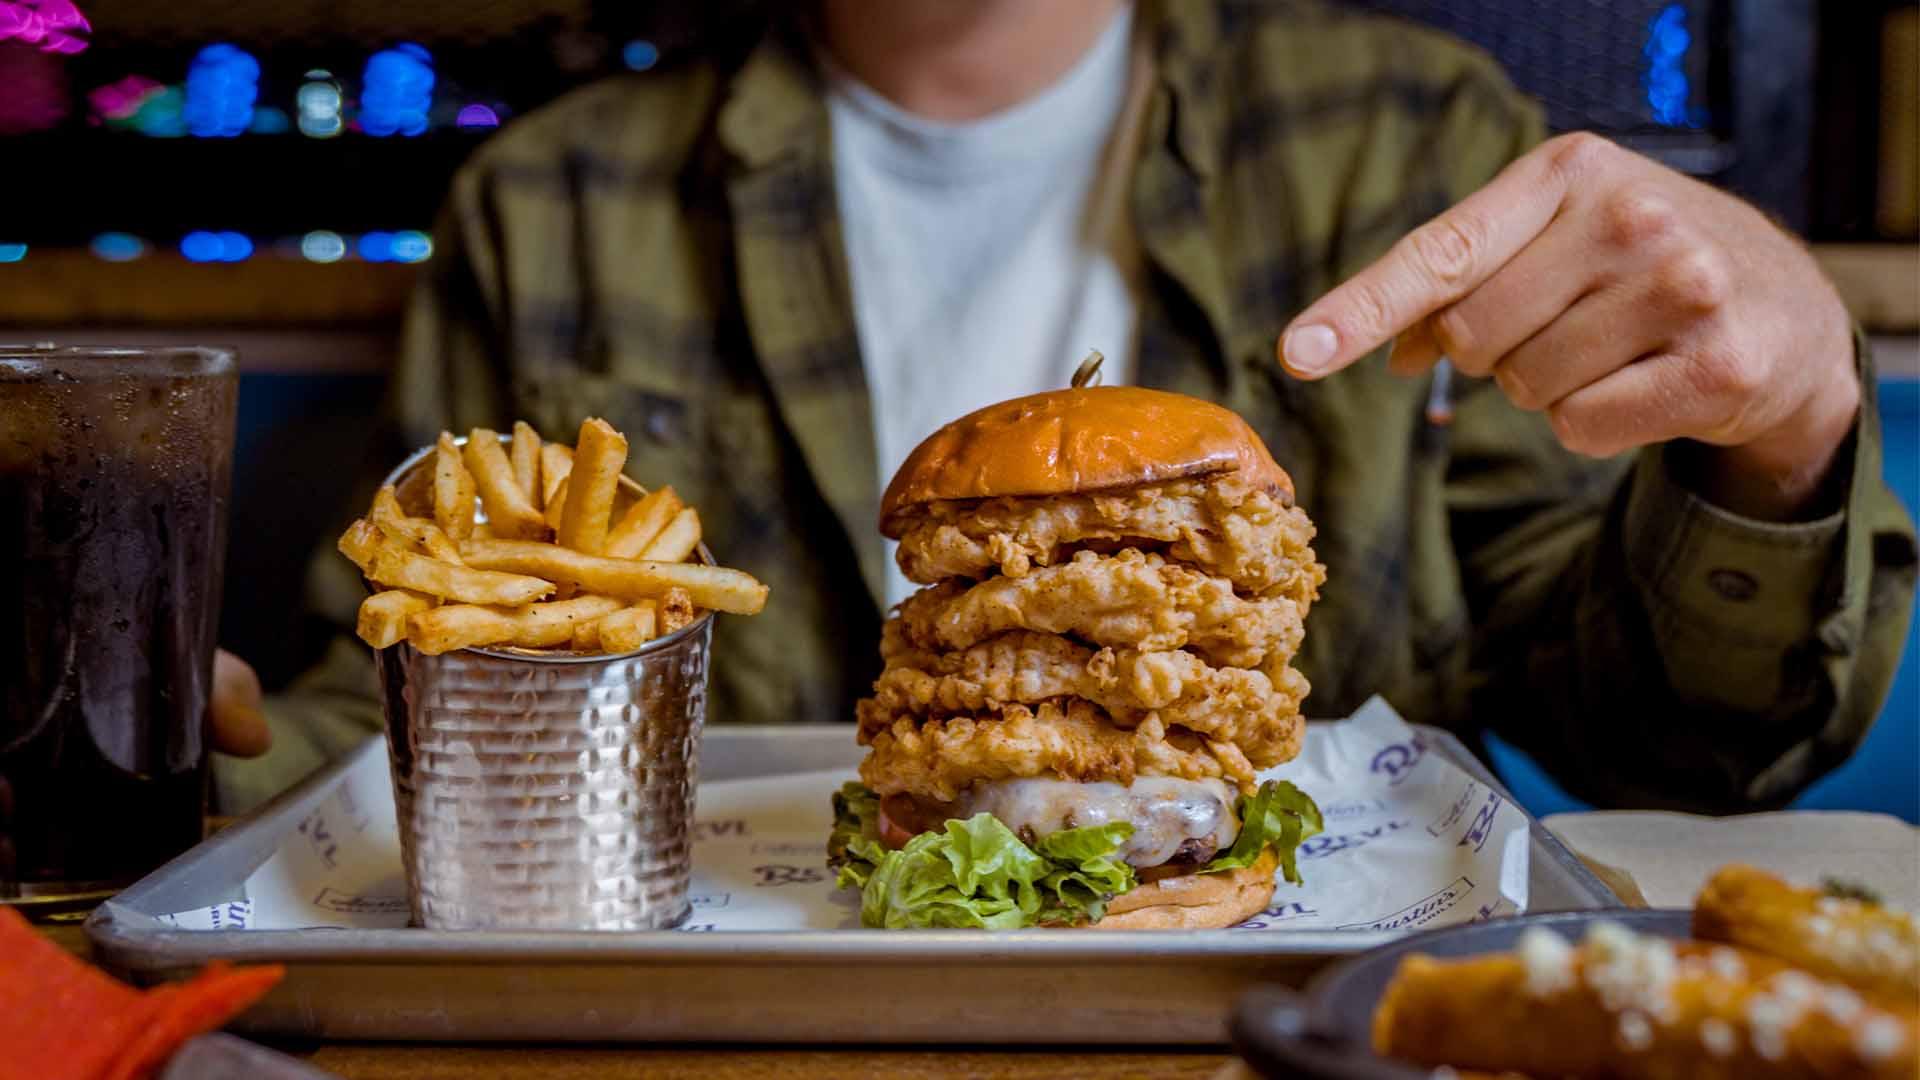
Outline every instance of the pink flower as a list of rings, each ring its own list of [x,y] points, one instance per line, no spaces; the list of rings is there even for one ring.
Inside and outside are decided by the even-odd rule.
[[[37,46],[41,51],[60,54],[75,54],[85,50],[89,44],[77,33],[91,33],[91,26],[71,0],[0,0],[0,42],[14,40]]]

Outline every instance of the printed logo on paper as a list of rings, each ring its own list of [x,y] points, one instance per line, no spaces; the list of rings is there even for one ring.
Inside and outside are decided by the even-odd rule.
[[[1298,849],[1298,858],[1303,860],[1314,859],[1358,848],[1370,842],[1410,826],[1410,822],[1403,820],[1394,820],[1362,830],[1339,834],[1323,834],[1303,842]]]
[[[1415,734],[1405,742],[1391,744],[1376,752],[1369,765],[1369,772],[1387,776],[1389,786],[1397,786],[1407,779],[1424,758],[1426,750],[1424,739]]]
[[[1425,828],[1429,835],[1439,837],[1451,830],[1462,818],[1479,790],[1478,781],[1469,780],[1459,796],[1450,805],[1442,815]]]
[[[1502,800],[1498,793],[1489,791],[1487,799],[1456,846],[1472,846],[1477,853],[1482,849],[1491,833],[1493,824]]]
[[[690,827],[691,840],[695,842],[734,838],[745,838],[751,835],[751,827],[745,819],[718,819],[720,820],[696,821]]]
[[[1423,926],[1437,919],[1469,895],[1474,887],[1471,880],[1462,876],[1440,890],[1400,910],[1374,921],[1342,925],[1335,928],[1343,930],[1395,930]]]
[[[1320,914],[1316,909],[1309,907],[1303,902],[1296,901],[1270,907],[1237,925],[1233,929],[1255,930],[1266,929],[1292,921],[1316,917]]]

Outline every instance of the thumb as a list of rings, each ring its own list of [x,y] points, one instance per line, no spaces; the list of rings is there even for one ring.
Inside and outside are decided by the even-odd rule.
[[[264,754],[271,744],[271,736],[262,707],[263,694],[257,675],[247,663],[223,648],[215,653],[212,701],[210,707],[214,749],[245,758]]]

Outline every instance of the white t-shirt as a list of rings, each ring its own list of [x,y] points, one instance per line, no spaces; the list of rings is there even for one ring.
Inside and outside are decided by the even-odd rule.
[[[938,123],[909,114],[830,65],[828,96],[839,212],[850,271],[858,338],[871,397],[880,484],[884,486],[912,449],[938,426],[992,402],[1064,386],[1091,348],[1104,353],[1103,382],[1125,383],[1133,370],[1136,310],[1127,277],[1106,238],[1088,235],[1088,206],[1104,150],[1127,98],[1131,9],[1124,7],[1076,65],[1053,85],[1019,105],[974,122]],[[888,606],[914,590],[894,566],[889,549]]]

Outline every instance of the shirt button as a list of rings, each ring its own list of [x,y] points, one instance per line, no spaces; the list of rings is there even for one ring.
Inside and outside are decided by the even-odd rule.
[[[644,428],[649,438],[659,444],[669,444],[675,441],[677,424],[666,408],[650,409],[644,423]]]
[[[1707,576],[1708,585],[1721,597],[1731,602],[1743,603],[1752,599],[1759,590],[1759,585],[1755,578],[1742,571],[1723,568],[1711,571]]]

